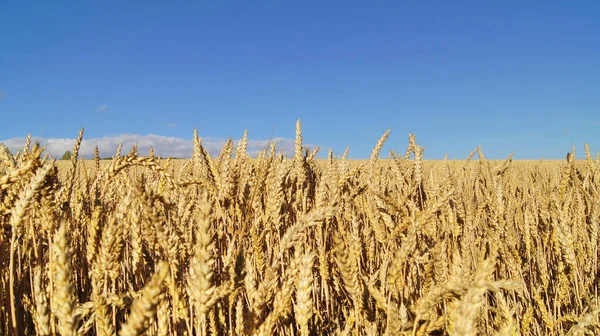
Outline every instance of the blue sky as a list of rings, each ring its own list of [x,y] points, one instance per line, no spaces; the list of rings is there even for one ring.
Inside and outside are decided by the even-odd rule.
[[[127,144],[140,140],[167,152],[174,142],[186,150],[195,127],[208,144],[218,147],[228,136],[238,140],[246,129],[257,147],[274,135],[286,149],[294,135],[296,119],[302,120],[305,142],[341,154],[348,145],[352,158],[366,158],[385,129],[392,128],[385,150],[405,151],[409,132],[417,135],[417,143],[427,147],[425,159],[464,158],[480,144],[488,158],[501,159],[514,152],[517,159],[562,158],[574,143],[582,155],[585,141],[594,152],[600,149],[600,3],[592,1],[555,2],[505,1],[316,2],[180,1],[29,2],[8,0],[0,2],[0,140],[15,146],[29,133],[58,151],[71,144],[80,127],[85,127],[85,139],[101,145],[102,151],[112,151],[120,139]]]

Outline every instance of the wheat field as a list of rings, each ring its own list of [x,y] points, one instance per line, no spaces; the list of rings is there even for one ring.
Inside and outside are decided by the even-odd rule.
[[[254,159],[246,154],[247,134],[236,144],[229,140],[217,157],[210,156],[195,132],[193,158],[177,162],[139,153],[135,147],[125,156],[118,152],[111,161],[77,159],[82,131],[69,161],[55,162],[29,141],[16,156],[5,147],[0,148],[0,269],[0,335],[493,335],[593,335],[599,332],[598,249],[600,218],[600,159],[585,146],[585,160],[575,161],[575,147],[566,160],[553,162],[488,161],[479,147],[464,161],[423,161],[424,150],[410,134],[406,152],[380,153],[389,132],[376,143],[369,160],[354,162],[330,152],[327,160],[320,160],[302,144],[301,124],[297,123],[294,157],[286,159],[273,144]]]

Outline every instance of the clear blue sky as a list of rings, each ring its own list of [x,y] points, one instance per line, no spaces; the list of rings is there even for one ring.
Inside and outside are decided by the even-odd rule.
[[[247,128],[251,139],[264,140],[271,136],[293,138],[295,120],[302,119],[305,141],[341,154],[347,145],[353,158],[366,158],[379,137],[390,127],[392,131],[384,151],[405,151],[409,132],[416,133],[418,143],[427,147],[426,158],[463,157],[480,144],[488,158],[502,158],[514,151],[518,159],[563,158],[573,142],[581,155],[586,141],[594,151],[600,150],[600,3],[596,1],[419,1],[403,2],[305,1],[301,2],[199,1],[192,2],[118,1],[0,1],[0,141],[30,134],[48,139],[76,137],[79,127],[86,127],[85,138],[117,137],[123,134],[153,135],[189,139],[195,127],[203,137],[238,139]]]

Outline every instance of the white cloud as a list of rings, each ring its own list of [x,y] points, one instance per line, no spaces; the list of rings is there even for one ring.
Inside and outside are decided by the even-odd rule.
[[[104,104],[96,108],[96,111],[99,112],[104,112],[107,108],[108,107],[107,104]]]
[[[80,155],[86,158],[92,158],[95,146],[98,146],[101,157],[110,157],[115,154],[119,144],[123,144],[122,154],[127,154],[134,144],[138,144],[138,152],[142,155],[147,155],[150,147],[154,149],[157,156],[187,158],[191,157],[193,149],[193,139],[187,139],[149,134],[150,135],[124,134],[122,135],[86,139],[85,135],[80,148]],[[46,151],[56,158],[60,158],[65,151],[71,151],[77,138],[45,138],[32,136],[32,143],[38,142],[43,146],[47,146]],[[218,155],[227,140],[222,138],[202,138],[202,143],[205,149],[214,157]],[[294,139],[280,138],[270,140],[276,143],[278,152],[283,151],[285,155],[293,156],[294,150]],[[268,147],[269,140],[249,140],[247,152],[251,156],[256,157],[260,151]],[[6,145],[11,151],[15,152],[22,149],[27,137],[19,137],[0,141]],[[317,147],[312,145],[306,145],[310,148]],[[233,142],[237,144],[237,140]]]

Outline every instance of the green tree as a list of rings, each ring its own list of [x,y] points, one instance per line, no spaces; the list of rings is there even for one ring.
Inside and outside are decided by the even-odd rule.
[[[72,153],[70,152],[72,151],[66,151],[63,155],[61,159],[62,160],[71,160]]]

